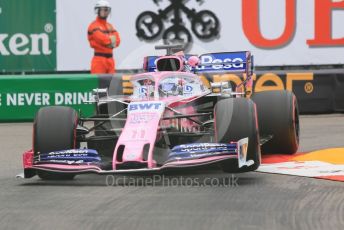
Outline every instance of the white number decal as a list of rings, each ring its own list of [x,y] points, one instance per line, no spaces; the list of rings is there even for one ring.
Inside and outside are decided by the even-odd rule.
[[[146,130],[133,130],[132,135],[132,139],[140,140],[145,139],[146,132],[144,131]]]

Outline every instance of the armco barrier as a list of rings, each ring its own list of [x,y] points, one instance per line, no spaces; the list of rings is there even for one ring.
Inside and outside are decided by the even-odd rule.
[[[83,104],[82,101],[91,99],[92,93],[92,89],[109,87],[110,91],[115,88],[117,93],[130,94],[133,89],[130,80],[130,75],[118,74],[114,76],[108,75],[104,75],[96,76],[87,74],[79,75],[72,74],[70,75],[54,75],[0,76],[0,122],[5,122],[32,121],[38,109],[43,106],[60,105],[70,106],[81,111],[84,116],[91,116],[94,112],[94,105],[90,104]],[[316,70],[318,71],[298,72],[294,72],[276,71],[271,73],[258,71],[254,78],[254,83],[253,88],[254,92],[269,90],[292,90],[297,96],[301,113],[306,114],[344,112],[344,70]],[[210,82],[227,81],[231,81],[237,84],[241,82],[242,77],[232,74],[208,74],[201,77],[204,83],[209,86]]]

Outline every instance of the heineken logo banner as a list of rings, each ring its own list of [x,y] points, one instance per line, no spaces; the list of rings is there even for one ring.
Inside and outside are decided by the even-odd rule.
[[[0,71],[4,72],[9,71],[52,71],[56,70],[56,0],[0,0]]]

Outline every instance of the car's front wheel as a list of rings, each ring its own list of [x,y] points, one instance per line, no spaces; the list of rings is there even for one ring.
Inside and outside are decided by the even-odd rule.
[[[244,138],[248,138],[247,161],[251,160],[255,163],[250,166],[245,166],[241,168],[238,167],[238,161],[229,161],[223,164],[222,167],[225,172],[234,173],[246,172],[255,170],[259,167],[261,159],[259,133],[255,105],[252,100],[244,98],[227,98],[219,101],[215,107],[215,130],[217,142],[222,143],[228,143],[232,141],[236,142]]]
[[[78,116],[77,112],[73,109],[68,107],[56,106],[51,107],[45,107],[40,109],[37,114],[35,118],[34,124],[33,139],[33,144],[34,156],[36,157],[42,154],[49,153],[55,151],[65,150],[72,149],[76,148],[76,129],[78,122]],[[74,175],[59,173],[53,173],[42,171],[37,171],[37,175],[42,179],[47,180],[70,180],[74,178]]]

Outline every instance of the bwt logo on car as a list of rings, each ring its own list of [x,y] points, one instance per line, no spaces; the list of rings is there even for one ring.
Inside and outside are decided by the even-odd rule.
[[[129,107],[129,111],[148,110],[159,110],[161,108],[162,104],[160,103],[141,103],[139,104],[130,104]]]

